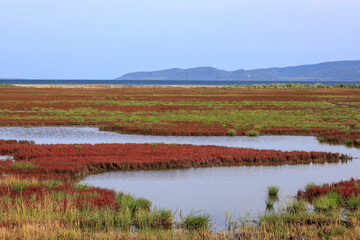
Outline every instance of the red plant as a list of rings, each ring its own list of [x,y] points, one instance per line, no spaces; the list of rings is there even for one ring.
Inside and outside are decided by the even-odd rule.
[[[346,198],[350,198],[351,196],[356,195],[354,196],[360,195],[360,180],[356,180],[352,178],[353,179],[351,179],[347,181],[342,181],[335,183],[330,184],[316,185],[312,187],[310,187],[304,191],[300,190],[298,192],[298,197],[302,197],[310,199],[327,194],[329,192],[336,192],[340,194],[342,196]]]
[[[50,145],[16,144],[13,143],[0,145],[0,153],[9,149],[14,153],[14,158],[18,163],[25,162],[29,162],[36,167],[28,169],[16,168],[12,168],[12,161],[0,162],[0,172],[24,175],[29,176],[36,176],[44,179],[54,177],[54,178],[69,179],[75,177],[80,177],[95,171],[100,171],[112,169],[124,170],[131,169],[154,169],[183,168],[209,166],[240,165],[268,165],[301,164],[331,162],[347,161],[348,157],[344,155],[340,155],[336,153],[314,152],[306,152],[298,151],[286,152],[271,150],[261,150],[212,146],[176,145],[159,144],[155,146],[148,144],[100,144],[92,145],[88,144],[78,145],[66,145],[62,144]]]

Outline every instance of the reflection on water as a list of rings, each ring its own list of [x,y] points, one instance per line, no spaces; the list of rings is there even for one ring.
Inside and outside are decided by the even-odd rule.
[[[293,150],[337,152],[352,155],[355,159],[347,163],[308,165],[220,167],[179,170],[144,171],[116,172],[110,172],[89,176],[80,182],[95,186],[108,188],[127,193],[131,193],[139,197],[145,197],[153,201],[154,206],[181,210],[188,213],[192,210],[205,210],[216,218],[216,226],[223,227],[225,223],[225,210],[229,210],[233,216],[242,216],[249,214],[254,217],[258,214],[265,211],[266,190],[269,185],[279,186],[282,199],[296,194],[297,190],[305,186],[309,182],[322,183],[349,179],[350,177],[359,178],[360,162],[360,150],[339,145],[320,144],[315,137],[303,136],[262,136],[253,138],[247,137],[189,137],[128,135],[109,132],[100,132],[97,128],[83,127],[48,127],[26,128],[19,127],[13,128],[1,127],[0,132],[0,139],[34,140],[37,144],[74,143],[169,143],[203,145],[215,145],[233,147],[244,147],[262,149],[271,149],[287,151]]]

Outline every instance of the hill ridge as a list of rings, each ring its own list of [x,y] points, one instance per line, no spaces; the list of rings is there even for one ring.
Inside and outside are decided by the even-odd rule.
[[[284,80],[309,81],[360,81],[360,60],[347,60],[343,61],[325,62],[314,64],[308,64],[296,66],[280,67],[263,68],[248,70],[240,69],[232,71],[221,70],[210,66],[197,67],[184,69],[180,68],[175,68],[153,71],[143,71],[128,73],[116,79],[119,80],[228,80],[251,81],[262,81],[267,80],[280,81]]]

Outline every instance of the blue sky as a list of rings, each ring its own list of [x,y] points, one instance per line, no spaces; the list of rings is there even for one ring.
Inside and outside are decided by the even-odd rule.
[[[0,77],[75,79],[112,79],[129,72],[165,69],[174,67],[187,68],[201,66],[211,66],[226,70],[249,69],[278,66],[278,67],[341,60],[360,60],[360,1],[356,0],[206,0],[38,0],[0,0]]]

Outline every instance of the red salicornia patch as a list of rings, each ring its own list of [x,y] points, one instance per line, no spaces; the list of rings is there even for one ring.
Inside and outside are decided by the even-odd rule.
[[[268,165],[301,164],[345,161],[349,160],[348,156],[335,153],[317,152],[306,152],[298,151],[286,152],[271,150],[259,150],[239,148],[232,148],[213,146],[178,145],[158,144],[103,144],[65,145],[61,144],[51,145],[22,144],[4,141],[0,143],[0,154],[12,154],[16,162],[6,161],[0,162],[1,167],[0,172],[15,174],[36,174],[44,176],[52,175],[57,178],[73,178],[84,176],[92,172],[108,170],[155,169],[187,168],[194,167],[241,165]]]
[[[337,183],[318,185],[313,185],[309,187],[305,190],[299,190],[298,192],[298,196],[300,197],[304,197],[310,199],[312,199],[326,194],[330,192],[335,192],[339,194],[343,197],[347,199],[348,199],[353,196],[357,196],[360,195],[360,180],[350,179],[351,180],[336,182]]]

